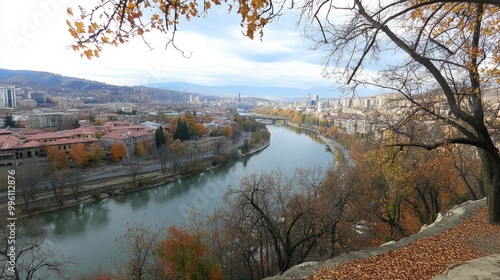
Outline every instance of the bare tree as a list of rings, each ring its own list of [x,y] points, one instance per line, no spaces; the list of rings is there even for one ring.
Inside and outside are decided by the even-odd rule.
[[[227,193],[225,199],[229,207],[222,212],[218,212],[218,219],[221,225],[211,224],[212,228],[216,226],[223,229],[219,234],[223,236],[221,240],[216,241],[223,250],[231,250],[220,255],[232,256],[231,260],[226,265],[225,269],[235,273],[235,277],[257,279],[283,272],[292,266],[305,261],[307,257],[320,251],[317,246],[327,233],[335,236],[336,225],[343,217],[342,213],[349,200],[350,193],[339,188],[337,193],[333,190],[332,186],[324,184],[324,174],[318,167],[307,170],[299,170],[294,178],[286,178],[279,169],[269,174],[253,174],[242,178],[239,189],[230,189]],[[244,268],[234,267],[243,264]],[[325,202],[330,200],[331,204]],[[334,200],[335,195],[338,199]]]
[[[362,86],[372,86],[396,93],[407,100],[409,114],[405,114],[400,123],[412,121],[433,121],[445,131],[439,139],[423,139],[403,130],[397,130],[399,142],[394,144],[401,147],[414,146],[432,150],[451,144],[471,145],[477,148],[481,159],[488,196],[489,219],[491,223],[500,223],[500,155],[490,132],[497,130],[497,115],[493,115],[485,104],[491,89],[497,87],[498,58],[500,34],[491,30],[500,19],[497,1],[393,1],[370,3],[357,0],[345,5],[332,0],[319,3],[308,1],[303,5],[303,17],[315,22],[316,33],[309,33],[310,37],[318,42],[318,48],[328,48],[327,66],[332,66],[331,71],[326,69],[327,74],[341,82],[347,82],[349,89],[358,89]],[[378,70],[377,75],[366,75],[365,69],[372,63],[377,63]],[[402,54],[401,59],[386,60],[382,64],[377,61],[392,53]],[[343,21],[329,20],[336,14],[342,14]]]
[[[16,280],[24,279],[28,280],[35,279],[48,279],[56,277],[64,279],[71,279],[71,272],[76,264],[69,258],[61,255],[48,244],[39,224],[22,220],[17,220],[14,224],[7,222],[0,222],[0,258],[3,264],[0,269],[0,278]],[[13,235],[16,239],[11,239]]]
[[[74,198],[77,200],[80,195],[80,190],[82,186],[83,180],[83,174],[81,169],[72,169],[66,171],[66,175],[68,179],[67,181],[68,183]]]
[[[161,235],[166,229],[162,227],[149,228],[142,223],[140,224],[136,224],[128,228],[125,234],[116,239],[116,244],[123,254],[123,256],[114,259],[115,267],[118,271],[117,276],[123,279],[162,279],[162,267],[157,258],[155,251],[161,239]]]
[[[17,172],[18,176],[17,177],[17,187],[20,191],[25,203],[25,209],[28,210],[30,201],[35,199],[36,194],[37,190],[36,191],[36,186],[43,176],[44,172],[46,171],[46,167],[41,166],[37,165],[38,166],[22,166],[18,168]]]
[[[58,205],[62,205],[64,202],[64,195],[65,187],[66,187],[64,184],[65,180],[64,175],[66,171],[64,170],[59,170],[52,173],[48,176],[48,179],[52,188],[53,193],[55,198]]]
[[[161,170],[163,175],[165,175],[167,170],[167,164],[169,156],[169,152],[167,147],[166,145],[162,145],[156,150],[157,152],[158,157],[161,164]]]
[[[132,178],[132,184],[133,188],[137,188],[136,183],[137,177],[142,170],[144,166],[141,164],[137,162],[136,162],[129,164],[127,167],[128,172]]]

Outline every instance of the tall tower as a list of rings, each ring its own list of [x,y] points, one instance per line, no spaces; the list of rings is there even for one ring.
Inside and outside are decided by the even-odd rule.
[[[0,107],[4,108],[6,107],[10,108],[14,108],[17,107],[17,102],[15,90],[15,87],[10,85],[0,85]]]

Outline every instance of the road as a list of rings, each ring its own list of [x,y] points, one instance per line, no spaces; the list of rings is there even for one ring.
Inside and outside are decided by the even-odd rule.
[[[138,163],[142,166],[139,173],[146,173],[161,170],[161,164],[159,160],[155,159],[155,155],[151,155],[146,157],[136,157],[123,161],[119,163],[111,164],[96,168],[84,171],[82,184],[88,183],[93,181],[105,179],[113,179],[113,178],[126,176],[130,174],[129,166],[132,164]],[[244,140],[248,138],[250,134],[245,133],[237,142],[226,145],[221,152],[226,152],[234,150],[242,145]],[[37,183],[36,189],[36,193],[45,192],[50,191],[50,183],[47,179],[43,179]],[[0,203],[6,203],[8,200],[7,195],[7,191],[2,191],[0,194]],[[202,159],[206,159],[213,156],[213,152],[205,152],[199,157]],[[167,167],[172,167],[173,164],[172,160],[167,160]]]

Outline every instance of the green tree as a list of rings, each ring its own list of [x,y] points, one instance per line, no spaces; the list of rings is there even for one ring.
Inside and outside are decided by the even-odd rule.
[[[16,128],[19,127],[17,123],[13,120],[13,116],[11,115],[7,115],[4,122],[4,128],[8,128],[8,127],[12,128]]]
[[[162,127],[160,125],[155,131],[156,147],[157,149],[161,147],[162,145],[166,145],[166,138]]]
[[[179,118],[177,124],[177,128],[173,136],[174,141],[175,140],[178,139],[182,141],[190,138],[189,136],[189,132],[187,124]]]

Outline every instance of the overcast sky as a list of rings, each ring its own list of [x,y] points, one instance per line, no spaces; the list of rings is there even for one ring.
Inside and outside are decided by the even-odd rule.
[[[101,54],[99,59],[88,60],[66,47],[72,42],[66,26],[68,1],[58,0],[42,0],[36,1],[10,0],[1,2],[0,31],[2,38],[2,47],[0,53],[0,68],[45,71],[119,85],[138,85],[147,83],[170,82],[186,82],[204,85],[246,85],[308,88],[318,86],[334,86],[332,82],[323,77],[321,59],[325,54],[318,51],[314,52],[308,49],[312,43],[301,38],[293,16],[283,17],[276,23],[269,24],[265,30],[263,42],[257,38],[252,41],[242,35],[238,15],[227,15],[223,10],[214,11],[206,18],[181,23],[176,39],[177,45],[184,50],[192,52],[191,59],[186,59],[177,51],[164,48],[165,39],[160,36],[149,35],[149,39],[155,48],[151,50],[139,39],[121,46],[106,48]],[[86,1],[70,1],[74,7]]]

